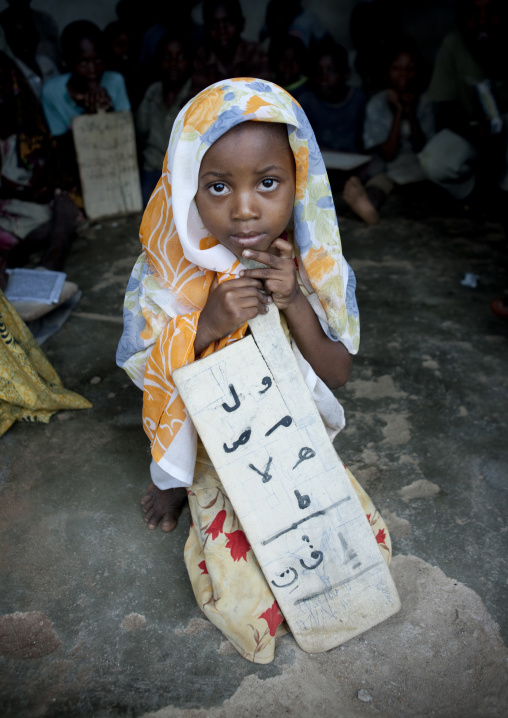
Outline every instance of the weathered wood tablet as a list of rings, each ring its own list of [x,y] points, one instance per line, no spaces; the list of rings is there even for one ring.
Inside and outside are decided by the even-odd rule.
[[[134,126],[131,112],[103,112],[95,114],[84,114],[74,118],[72,125],[86,214],[90,220],[139,212],[143,209],[137,160]]]
[[[218,473],[269,584],[298,644],[306,652],[322,652],[341,644],[384,620],[399,610],[400,603],[395,586],[356,494],[330,440],[281,327],[277,308],[271,304],[269,313],[249,322],[252,334],[222,350],[175,371],[174,378],[187,409]]]

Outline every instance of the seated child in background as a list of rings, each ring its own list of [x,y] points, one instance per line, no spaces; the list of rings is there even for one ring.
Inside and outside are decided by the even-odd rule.
[[[5,0],[9,8],[0,13],[0,25],[3,24],[4,17],[9,12],[11,8],[21,13],[35,24],[38,37],[37,54],[41,54],[51,59],[55,66],[59,67],[60,61],[60,43],[58,27],[53,17],[45,11],[31,8],[32,0]]]
[[[404,14],[401,7],[392,0],[374,1],[356,3],[350,15],[349,32],[352,47],[349,57],[350,64],[353,69],[352,84],[361,86],[368,97],[381,90],[385,85],[385,70],[380,59],[384,57],[387,49],[393,46],[401,36]]]
[[[311,10],[302,8],[302,2],[298,0],[270,0],[267,6],[264,25],[260,33],[260,40],[263,41],[268,37],[272,39],[288,35],[298,38],[303,42],[304,46],[308,48],[313,44],[322,40],[328,34],[319,19]]]
[[[61,40],[62,50],[69,72],[47,82],[43,89],[43,106],[52,135],[58,137],[71,130],[72,119],[79,114],[96,112],[100,110],[111,111],[120,111],[131,110],[123,78],[118,72],[104,71],[103,46],[103,36],[98,27],[93,23],[84,20],[71,23],[63,31]]]
[[[62,174],[66,177],[66,183],[73,189],[80,186],[72,134],[72,119],[82,113],[94,113],[98,111],[129,111],[130,105],[123,77],[118,73],[104,70],[103,49],[103,34],[94,23],[83,20],[71,23],[64,28],[61,39],[62,52],[69,72],[48,81],[43,88],[42,103],[50,131],[56,141],[56,148]]]
[[[307,89],[307,78],[308,53],[304,44],[299,38],[288,35],[283,35],[272,38],[268,54],[270,70],[275,83],[279,85],[288,92],[298,101]]]
[[[386,89],[379,92],[370,99],[367,106],[364,130],[364,145],[366,151],[379,153],[387,164],[387,174],[397,181],[400,176],[403,183],[418,181],[424,179],[425,175],[416,156],[435,132],[434,108],[423,89],[427,78],[418,52],[413,43],[406,39],[390,50],[385,57],[386,79]]]
[[[125,325],[116,360],[143,391],[143,426],[152,443],[151,485],[142,502],[149,528],[173,529],[187,490],[193,523],[185,549],[185,560],[198,604],[207,616],[228,637],[243,657],[264,664],[273,659],[276,628],[284,620],[218,477],[201,444],[171,377],[174,370],[244,337],[248,330],[247,320],[266,312],[271,301],[281,310],[281,321],[314,398],[321,397],[321,414],[332,438],[344,426],[343,411],[331,390],[347,383],[352,357],[359,345],[359,325],[353,272],[342,255],[338,227],[324,164],[306,115],[288,93],[271,83],[242,78],[218,82],[189,102],[176,119],[162,175],[145,212],[140,234],[144,250],[135,266],[127,290],[124,311]],[[389,560],[390,546],[386,528],[367,495],[350,475],[376,536],[383,556]],[[245,269],[240,262],[242,257],[262,262],[267,268]],[[219,501],[201,500],[207,494]]]
[[[325,149],[353,153],[360,152],[362,148],[362,134],[366,99],[362,89],[347,85],[350,74],[346,50],[329,37],[316,46],[311,54],[309,86],[308,92],[301,96],[301,103],[313,128],[320,148]]]
[[[360,153],[363,149],[362,134],[365,114],[366,98],[361,88],[348,86],[348,82],[350,74],[346,50],[328,37],[316,46],[311,54],[309,85],[309,90],[301,94],[299,99],[315,132],[320,149],[348,153]],[[372,159],[354,171],[342,170],[334,172],[334,181],[343,191],[343,198],[360,217],[369,223],[373,224],[380,220],[377,211],[384,196],[379,189],[379,185],[385,182],[383,173],[386,166],[379,156],[375,155]],[[367,183],[364,191],[362,183]]]
[[[46,55],[38,51],[39,36],[33,15],[25,9],[18,7],[11,7],[2,13],[0,17],[6,41],[12,53],[14,60],[25,76],[34,94],[40,102],[43,83],[52,77],[59,75],[58,69],[54,61]]]
[[[158,50],[162,39],[170,33],[172,37],[189,38],[195,50],[202,45],[203,33],[203,25],[197,23],[192,16],[192,12],[195,2],[185,4],[167,3],[159,2],[155,11],[154,22],[146,31],[142,37],[139,55],[139,65],[141,77],[145,90],[155,81],[160,79],[159,64],[157,57]]]
[[[140,99],[140,78],[138,70],[137,55],[137,49],[129,31],[128,27],[119,21],[115,21],[107,25],[103,32],[104,50],[104,66],[106,71],[112,71],[121,74],[124,79],[130,103],[133,108],[138,106]]]
[[[157,52],[160,80],[154,83],[148,88],[136,114],[136,126],[142,158],[141,182],[144,207],[148,202],[149,198],[159,179],[173,124],[180,110],[190,97],[191,74],[193,47],[189,39],[182,39],[169,32],[161,41]]]
[[[498,215],[507,232],[508,224],[508,4],[503,0],[465,0],[457,5],[457,28],[444,38],[438,51],[428,91],[429,98],[436,103],[438,132],[422,153],[420,159],[429,178],[460,202],[477,198],[484,209],[486,202],[490,204],[491,214]]]
[[[49,269],[61,269],[75,229],[81,218],[79,210],[66,194],[58,191],[58,179],[55,175],[51,139],[40,104],[31,89],[22,71],[12,59],[0,51],[0,253],[11,267],[24,265],[32,252],[44,251],[41,264]]]
[[[264,78],[270,77],[266,53],[257,43],[244,40],[241,36],[244,27],[245,21],[239,0],[203,0],[203,15],[205,39],[204,44],[197,53],[194,63],[192,78],[192,94],[196,94],[211,84],[224,79],[237,76],[254,76]]]

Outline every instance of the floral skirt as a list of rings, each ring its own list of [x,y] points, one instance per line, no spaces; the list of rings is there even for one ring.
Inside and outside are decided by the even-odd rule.
[[[273,660],[276,637],[289,631],[283,617],[218,476],[203,446],[199,441],[196,468],[192,487],[188,492],[192,523],[184,554],[185,561],[197,602],[209,620],[224,634],[243,657],[255,663],[268,663]],[[391,542],[385,523],[366,493],[346,467],[347,473],[364,509],[384,558],[388,564],[391,557]]]

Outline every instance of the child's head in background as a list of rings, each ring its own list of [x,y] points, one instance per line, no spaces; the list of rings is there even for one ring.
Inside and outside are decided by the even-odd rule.
[[[289,144],[286,124],[248,121],[235,126],[219,138],[206,152],[200,164],[198,189],[195,199],[199,214],[206,229],[236,256],[240,257],[244,248],[270,252],[272,242],[284,232],[292,216],[295,197],[295,160]]]
[[[99,28],[93,23],[85,20],[79,20],[71,23],[64,28],[61,39],[62,52],[68,69],[71,73],[73,85],[85,91],[99,84],[105,69],[103,35]]]
[[[34,70],[34,62],[39,41],[39,34],[37,30],[33,15],[20,5],[11,6],[11,7],[2,14],[2,25],[7,43],[14,56],[22,61]]]
[[[245,22],[241,6],[238,0],[205,0],[203,4],[203,16],[205,36],[209,45],[219,57],[225,57],[229,58],[233,56],[240,41],[241,34],[243,30]]]
[[[158,45],[156,55],[156,59],[158,75],[163,83],[164,87],[171,88],[178,88],[187,80],[191,73],[192,69],[192,64],[193,48],[189,39],[185,37],[180,37],[178,33],[174,32],[168,32],[161,40]]]
[[[105,67],[109,70],[115,71],[125,76],[131,72],[134,64],[134,60],[133,43],[128,28],[118,21],[115,21],[106,26],[103,32],[104,44],[104,53]]]
[[[312,51],[309,77],[312,89],[320,99],[333,104],[341,103],[348,94],[350,89],[348,83],[350,72],[346,49],[328,37],[318,44]]]
[[[384,52],[383,62],[385,74],[385,84],[387,88],[395,91],[398,95],[413,94],[420,94],[424,88],[427,79],[425,66],[422,58],[418,50],[413,41],[409,38],[402,38],[399,42],[395,43]]]
[[[282,87],[288,90],[300,81],[305,81],[307,74],[307,50],[301,39],[288,35],[280,37],[276,37],[271,40],[269,52],[269,63],[275,82]]]

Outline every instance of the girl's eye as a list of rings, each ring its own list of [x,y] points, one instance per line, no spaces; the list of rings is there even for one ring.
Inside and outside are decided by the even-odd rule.
[[[215,196],[224,195],[227,193],[227,188],[225,184],[221,183],[215,183],[209,187],[211,194]]]
[[[264,191],[272,191],[276,189],[279,183],[277,179],[271,178],[266,178],[261,181],[260,188]]]

